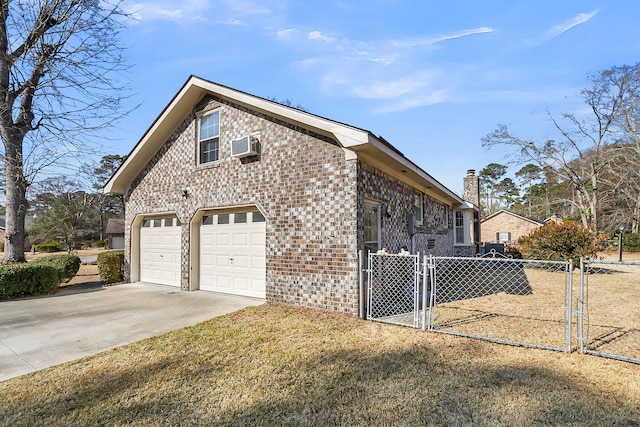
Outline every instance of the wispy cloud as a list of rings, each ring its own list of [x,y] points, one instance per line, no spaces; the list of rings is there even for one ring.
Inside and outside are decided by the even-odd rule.
[[[224,4],[225,3],[233,10],[244,15],[267,15],[272,13],[270,9],[255,2],[250,0],[224,0]]]
[[[324,42],[333,42],[334,40],[333,38],[324,34],[320,31],[312,31],[308,33],[308,39],[311,40],[316,40]]]
[[[543,35],[536,39],[531,39],[525,40],[525,43],[535,46],[542,44],[552,39],[561,35],[574,28],[591,20],[600,10],[597,9],[588,13],[581,13],[549,28]]]
[[[146,21],[163,20],[177,21],[194,20],[205,20],[203,12],[207,10],[209,3],[202,0],[181,1],[178,7],[172,2],[153,1],[145,2],[138,2],[129,4],[125,4],[124,10],[136,20],[140,22]]]
[[[448,101],[448,95],[446,89],[442,89],[428,93],[424,93],[412,96],[404,97],[396,102],[383,105],[385,106],[378,107],[375,111],[377,113],[387,113],[400,112],[429,105],[433,105],[442,103]]]
[[[249,24],[246,22],[239,19],[228,19],[230,20],[222,21],[218,21],[219,24],[228,25],[238,26],[245,27],[249,27]]]
[[[495,29],[488,27],[480,27],[478,28],[461,30],[450,34],[417,38],[391,41],[391,45],[399,47],[411,48],[412,47],[427,46],[434,45],[441,42],[476,35],[491,33],[495,32]]]
[[[544,38],[550,39],[568,31],[573,28],[579,25],[587,22],[597,14],[600,10],[595,10],[589,13],[581,13],[574,17],[554,26],[547,31]]]
[[[414,93],[423,88],[431,81],[431,73],[421,73],[394,80],[374,81],[368,84],[360,84],[356,86],[353,91],[356,96],[362,98],[377,99],[396,98],[410,93]]]
[[[288,40],[292,38],[297,32],[297,30],[293,28],[287,28],[285,29],[281,29],[276,31],[276,35],[278,39],[283,40]]]
[[[387,113],[408,110],[424,106],[447,102],[453,99],[457,85],[456,81],[460,76],[460,67],[456,67],[456,72],[443,72],[438,65],[430,64],[423,51],[415,48],[434,45],[445,41],[496,32],[494,28],[485,26],[451,32],[447,34],[392,40],[358,40],[327,34],[320,30],[303,30],[295,28],[287,28],[274,32],[277,38],[294,46],[310,56],[293,62],[292,66],[300,72],[315,76],[324,92],[337,96],[357,98],[380,102],[379,107],[373,107],[376,113]],[[307,37],[300,37],[303,33]]]

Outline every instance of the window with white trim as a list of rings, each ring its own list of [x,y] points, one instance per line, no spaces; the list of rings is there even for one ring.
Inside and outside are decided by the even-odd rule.
[[[455,244],[464,244],[465,242],[464,218],[464,213],[461,211],[455,211]]]
[[[505,243],[510,241],[511,239],[511,233],[509,232],[499,232],[497,233],[496,234],[496,239],[498,243]]]
[[[213,111],[198,117],[198,134],[199,156],[199,163],[202,164],[219,161],[219,153],[220,119],[220,115],[219,111]]]

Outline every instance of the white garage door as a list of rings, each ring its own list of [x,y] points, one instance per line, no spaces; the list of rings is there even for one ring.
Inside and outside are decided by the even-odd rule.
[[[266,238],[266,226],[265,219],[259,211],[244,211],[246,212],[214,213],[204,216],[200,228],[200,289],[246,296],[265,298],[266,256],[265,242]]]
[[[181,225],[178,219],[174,217],[152,218],[143,220],[140,230],[140,281],[175,286],[180,286],[181,258]]]

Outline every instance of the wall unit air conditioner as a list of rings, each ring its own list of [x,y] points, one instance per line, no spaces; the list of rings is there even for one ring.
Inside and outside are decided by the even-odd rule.
[[[231,156],[236,158],[240,158],[257,155],[258,151],[258,146],[259,140],[257,136],[253,135],[248,135],[241,138],[237,139],[231,141]]]

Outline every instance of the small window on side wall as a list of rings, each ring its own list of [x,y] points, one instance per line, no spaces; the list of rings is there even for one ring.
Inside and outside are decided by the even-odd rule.
[[[455,244],[465,244],[464,216],[463,211],[455,211]]]
[[[204,164],[218,161],[220,148],[219,142],[220,130],[220,115],[219,111],[214,111],[198,117],[198,135],[199,157],[199,163]]]
[[[510,241],[511,239],[511,233],[509,232],[499,232],[497,233],[496,234],[496,239],[498,243],[505,243]]]
[[[422,225],[423,221],[423,194],[415,190],[414,195],[414,216],[415,224],[418,225]]]

